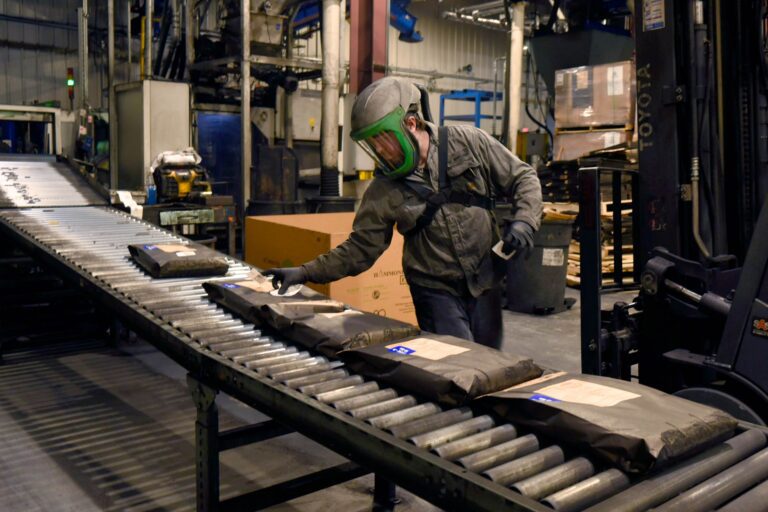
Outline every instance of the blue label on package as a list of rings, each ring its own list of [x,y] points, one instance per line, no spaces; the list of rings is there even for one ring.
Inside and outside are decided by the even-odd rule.
[[[395,353],[401,355],[410,355],[412,354],[416,351],[407,347],[401,346],[396,346],[388,349],[389,352]]]
[[[226,288],[232,289],[239,288],[240,286],[236,284],[230,283],[222,283],[222,286]]]
[[[539,394],[534,394],[528,399],[530,400],[540,402],[560,402],[562,401],[545,395]]]
[[[147,250],[156,250],[157,248],[157,246],[155,245],[144,245],[144,249]]]

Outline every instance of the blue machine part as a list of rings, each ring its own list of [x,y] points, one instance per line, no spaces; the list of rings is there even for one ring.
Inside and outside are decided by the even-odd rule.
[[[0,153],[35,154],[42,154],[50,151],[48,144],[48,139],[46,135],[47,123],[34,121],[2,120],[0,123]]]
[[[8,152],[13,153],[17,152],[17,146],[19,145],[16,138],[16,123],[13,121],[0,121],[0,152]]]
[[[419,32],[415,30],[415,25],[418,19],[407,11],[407,7],[411,0],[392,0],[390,4],[390,25],[400,32],[399,41],[414,43],[423,41],[423,37]]]
[[[406,42],[419,42],[423,40],[423,36],[415,28],[417,18],[405,10],[412,0],[391,0],[390,5],[390,25],[400,32],[399,40]],[[320,23],[320,2],[317,0],[314,0],[302,3],[294,18],[294,31],[297,36],[303,30],[313,30],[318,28]],[[346,13],[349,17],[349,1],[346,1]]]
[[[320,14],[320,2],[315,0],[316,1],[305,2],[300,6],[294,18],[294,32],[297,33],[305,29],[314,29],[319,26]]]
[[[208,171],[213,182],[213,193],[223,195],[232,195],[238,205],[242,207],[243,189],[241,171],[241,131],[239,114],[198,112],[197,116],[198,152],[202,159],[201,163]]]

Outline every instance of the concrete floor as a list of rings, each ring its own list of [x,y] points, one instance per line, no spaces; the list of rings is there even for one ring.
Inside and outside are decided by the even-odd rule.
[[[0,491],[0,511],[53,511],[194,510],[194,406],[185,386],[185,371],[145,342],[135,342],[114,348],[93,340],[11,353],[0,368]],[[221,460],[222,498],[235,495],[339,463],[343,459],[302,436],[294,434],[223,453]],[[569,311],[550,316],[533,316],[504,311],[505,339],[503,350],[529,356],[543,366],[579,373],[579,302]],[[331,508],[342,512],[371,510],[371,475],[268,509],[272,511],[317,512]],[[260,413],[228,397],[219,398],[222,429],[265,419]],[[434,511],[439,509],[400,489],[398,511]],[[604,305],[632,298],[633,292],[604,295]],[[567,296],[578,298],[578,291],[568,290]]]
[[[569,310],[553,315],[540,316],[518,313],[505,310],[503,314],[504,328],[504,341],[501,350],[530,357],[542,367],[577,373],[581,373],[580,319],[581,309],[578,289],[566,288],[566,298],[575,299],[575,303]],[[637,294],[637,290],[605,293],[601,296],[603,309],[610,309],[614,303],[619,301],[630,302]]]

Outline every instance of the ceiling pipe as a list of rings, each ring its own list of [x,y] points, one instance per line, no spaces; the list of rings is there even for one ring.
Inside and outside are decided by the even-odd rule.
[[[506,32],[508,30],[505,23],[501,20],[490,18],[474,18],[473,16],[464,14],[458,14],[454,12],[447,11],[447,12],[442,13],[442,17],[448,20],[472,25],[476,26],[480,26],[494,30]]]

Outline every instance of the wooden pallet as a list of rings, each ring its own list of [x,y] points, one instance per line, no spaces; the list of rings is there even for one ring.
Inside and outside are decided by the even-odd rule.
[[[601,247],[601,259],[612,258],[616,251],[616,248],[612,245],[605,245]],[[579,256],[581,254],[580,249],[580,244],[575,241],[571,241],[569,248],[569,255]],[[634,248],[632,244],[625,244],[620,247],[621,254],[625,255],[632,255]]]
[[[614,202],[612,201],[601,201],[601,217],[609,216],[612,218],[613,213],[616,207]],[[623,199],[620,203],[620,208],[623,216],[628,212],[632,212],[633,208],[632,199]]]
[[[567,275],[566,278],[566,282],[567,286],[575,287],[579,287],[581,283],[581,279],[579,276]],[[612,278],[608,278],[604,277],[602,281],[603,286],[614,284],[614,280]],[[634,283],[634,279],[631,277],[623,277],[623,284],[627,285],[631,285]]]

